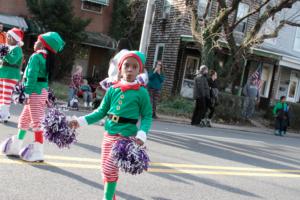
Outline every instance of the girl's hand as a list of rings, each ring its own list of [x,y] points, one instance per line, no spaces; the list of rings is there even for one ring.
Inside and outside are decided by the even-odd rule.
[[[70,128],[75,129],[79,128],[79,124],[77,120],[71,120],[71,122],[70,120],[68,124]]]
[[[136,137],[136,141],[135,142],[140,146],[141,146],[145,143],[143,141],[137,138]]]

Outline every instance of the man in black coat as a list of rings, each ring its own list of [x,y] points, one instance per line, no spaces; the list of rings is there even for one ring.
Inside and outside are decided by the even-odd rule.
[[[200,67],[199,74],[195,77],[194,82],[194,90],[193,97],[196,101],[194,110],[191,122],[191,125],[201,125],[202,122],[204,126],[204,124],[203,120],[207,111],[208,102],[210,97],[210,91],[207,78],[208,70],[207,66],[203,65]]]

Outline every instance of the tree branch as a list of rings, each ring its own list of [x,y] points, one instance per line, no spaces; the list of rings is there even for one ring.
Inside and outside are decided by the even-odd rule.
[[[268,19],[272,17],[277,13],[281,11],[282,9],[287,8],[291,8],[291,6],[298,0],[281,0],[277,5],[267,8],[264,12],[257,20],[254,27],[252,28],[250,32],[248,32],[241,45],[240,46],[241,49],[245,49],[251,47],[253,44],[253,38],[256,38],[257,35],[261,29],[263,25]]]
[[[231,27],[232,30],[240,23],[245,19],[259,12],[260,12],[260,11],[264,5],[265,6],[268,2],[269,4],[270,0],[267,0],[257,8],[251,12],[250,12],[246,15],[234,23]]]
[[[298,27],[300,27],[300,23],[293,22],[285,20],[282,20],[272,33],[268,34],[264,34],[257,38],[256,41],[258,43],[262,43],[265,39],[276,38],[278,36],[279,32],[284,26],[284,25],[288,25]]]

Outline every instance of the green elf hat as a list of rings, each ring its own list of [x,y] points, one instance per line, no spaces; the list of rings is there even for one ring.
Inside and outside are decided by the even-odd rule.
[[[119,71],[121,71],[121,70],[123,63],[125,60],[126,59],[130,57],[134,58],[138,61],[140,69],[140,73],[144,72],[143,71],[143,67],[145,64],[146,58],[144,54],[145,53],[143,53],[139,51],[127,51],[127,52],[123,54],[119,61],[118,66]]]
[[[64,47],[65,43],[57,32],[46,32],[48,33],[40,34],[38,37],[38,38],[42,43],[46,49],[56,54],[57,53],[61,51],[62,51],[63,47]]]

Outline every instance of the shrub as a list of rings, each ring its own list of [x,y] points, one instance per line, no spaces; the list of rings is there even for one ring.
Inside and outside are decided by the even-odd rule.
[[[157,110],[159,113],[168,115],[185,117],[190,118],[192,114],[194,106],[194,104],[192,100],[184,98],[180,96],[174,96],[176,97],[171,97],[162,99],[162,101],[158,104],[157,109]]]
[[[58,82],[52,82],[49,87],[52,89],[53,89],[55,97],[59,100],[67,101],[68,100],[68,96],[69,88],[68,84],[66,84]]]

